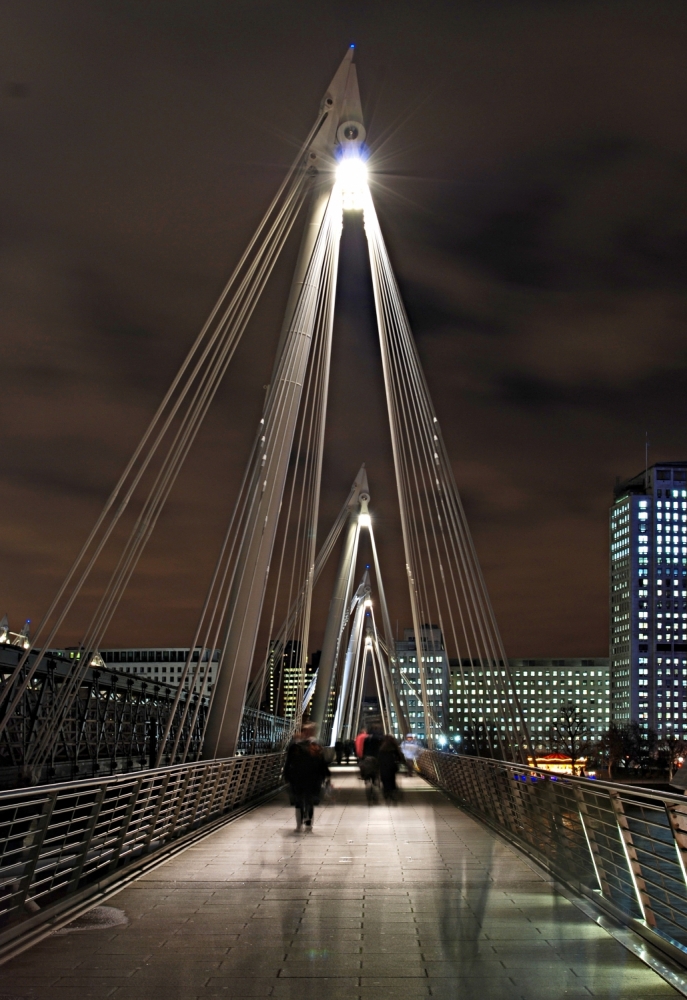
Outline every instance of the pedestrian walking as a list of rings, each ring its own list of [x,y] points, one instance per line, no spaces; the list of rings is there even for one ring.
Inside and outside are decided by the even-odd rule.
[[[398,789],[396,778],[399,768],[405,762],[397,740],[390,734],[386,734],[381,743],[378,753],[379,773],[385,801],[395,801]]]
[[[344,748],[343,742],[339,738],[335,743],[335,753],[337,766],[341,766],[343,756]]]
[[[330,772],[324,756],[322,747],[315,739],[316,725],[307,723],[288,747],[284,772],[284,779],[289,784],[291,804],[295,806],[296,814],[296,828],[299,832],[304,824],[308,831],[313,828],[314,806],[319,804],[323,783],[330,779]]]
[[[379,774],[379,750],[382,743],[382,736],[378,731],[374,730],[365,737],[362,749],[362,758],[359,763],[361,776],[365,782],[368,801],[371,804],[376,802],[378,798]]]

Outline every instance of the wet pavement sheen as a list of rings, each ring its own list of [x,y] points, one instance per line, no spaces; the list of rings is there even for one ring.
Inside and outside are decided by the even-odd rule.
[[[70,1000],[107,997],[129,1000],[266,997],[323,1000],[414,1000],[431,996],[454,1000],[544,1000],[598,997],[619,1000],[656,1000],[680,995],[565,898],[504,843],[417,778],[402,778],[403,798],[397,805],[367,805],[361,781],[351,772],[335,772],[336,802],[316,810],[314,832],[296,833],[293,813],[284,794],[215,832],[122,891],[108,902],[126,912],[129,925],[53,936],[0,968],[0,996],[33,1000]]]

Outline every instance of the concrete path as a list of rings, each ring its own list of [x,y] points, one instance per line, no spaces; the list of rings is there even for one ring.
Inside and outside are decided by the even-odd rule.
[[[216,832],[118,894],[109,903],[125,911],[129,925],[56,935],[0,968],[0,1000],[80,1000],[115,996],[116,1000],[187,1000],[217,998],[269,997],[308,1000],[417,1000],[430,996],[454,1000],[587,1000],[590,996],[618,1000],[654,1000],[679,995],[551,887],[514,852],[419,779],[404,779],[404,800],[396,806],[367,806],[360,781],[349,772],[336,774],[337,802],[316,811],[314,832],[296,834],[293,813],[284,795]]]

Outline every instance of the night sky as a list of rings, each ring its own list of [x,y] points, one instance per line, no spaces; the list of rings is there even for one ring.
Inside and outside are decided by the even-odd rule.
[[[687,9],[683,3],[523,2],[335,3],[186,0],[6,0],[0,7],[0,203],[0,324],[2,347],[0,502],[0,608],[16,627],[41,615],[315,118],[320,100],[350,41],[354,43],[372,158],[374,195],[509,655],[607,655],[608,601],[607,513],[615,480],[641,471],[647,431],[650,461],[687,459]],[[241,474],[269,376],[295,247],[289,247],[106,639],[106,645],[188,644]],[[378,354],[362,230],[351,223],[344,232],[322,515],[325,534],[362,462],[366,462],[393,621],[409,625]],[[315,606],[316,643],[328,597],[326,578]]]

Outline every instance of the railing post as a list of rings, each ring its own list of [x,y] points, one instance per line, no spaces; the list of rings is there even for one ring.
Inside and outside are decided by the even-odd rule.
[[[633,883],[637,900],[644,920],[651,927],[656,927],[656,920],[652,909],[650,900],[637,856],[628,822],[620,795],[616,790],[609,790],[609,795],[617,823]]]
[[[687,806],[679,803],[670,803],[666,802],[665,806],[668,819],[675,843],[677,857],[685,884],[687,888],[687,828]],[[680,825],[680,819],[686,825],[684,827]]]
[[[216,772],[212,790],[209,795],[206,815],[209,817],[213,812],[214,808],[214,804],[223,770],[222,764],[220,762],[216,762]]]
[[[160,786],[157,791],[157,802],[151,814],[148,832],[143,842],[144,849],[148,849],[153,838],[158,819],[170,780],[170,775],[166,774],[163,779]]]
[[[222,760],[220,774],[226,773],[226,783],[219,806],[219,811],[220,815],[224,813],[226,806],[226,802],[230,791],[233,772],[233,758]]]
[[[56,802],[57,794],[53,793],[47,800],[35,830],[28,833],[24,838],[23,846],[26,851],[31,850],[31,859],[19,882],[18,908],[22,907],[25,903],[40,856],[41,848],[48,830],[51,816]],[[26,842],[31,838],[30,845]]]
[[[197,793],[193,809],[188,821],[189,827],[192,827],[196,819],[196,818],[207,780],[212,761],[206,761],[203,767],[203,772]]]
[[[193,768],[196,765],[192,765],[188,768],[182,788],[177,791],[177,802],[170,825],[168,835],[171,839],[174,835],[180,813],[188,786],[190,782]]]
[[[574,780],[572,784],[577,804],[580,821],[585,837],[597,881],[602,895],[611,898],[602,859],[596,839],[594,830],[589,821],[588,807],[582,790]]]
[[[143,776],[136,781],[132,789],[130,802],[125,816],[121,826],[118,844],[113,854],[109,867],[110,873],[116,869],[121,853],[123,849],[124,843],[138,799],[143,781]]]
[[[102,784],[94,800],[91,812],[86,829],[84,833],[83,845],[79,861],[72,873],[70,880],[70,891],[76,891],[77,889],[90,847],[93,835],[101,809],[106,794],[107,784]]]

